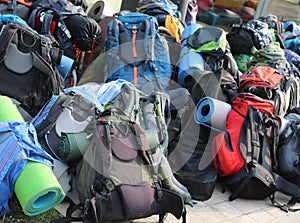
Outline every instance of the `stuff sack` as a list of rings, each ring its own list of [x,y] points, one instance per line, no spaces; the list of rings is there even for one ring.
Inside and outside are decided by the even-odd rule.
[[[104,73],[106,82],[118,79],[124,79],[134,84],[138,88],[148,93],[152,92],[154,90],[167,91],[172,72],[167,44],[159,34],[157,20],[155,17],[139,13],[128,13],[112,20],[108,25],[108,35],[106,41],[106,51],[104,57]]]
[[[56,68],[56,65],[60,63],[61,56],[61,52],[58,47],[57,42],[50,36],[45,36],[37,34],[33,29],[26,25],[11,21],[7,23],[1,23],[2,31],[0,36],[2,44],[1,45],[1,59],[0,68],[1,72],[0,79],[0,94],[5,95],[19,102],[19,106],[29,113],[32,116],[36,115],[43,105],[54,95],[60,93],[64,84],[60,74]]]

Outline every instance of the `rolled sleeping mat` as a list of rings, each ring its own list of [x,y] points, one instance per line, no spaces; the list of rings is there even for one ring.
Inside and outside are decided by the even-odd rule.
[[[191,77],[196,70],[198,70],[203,71],[205,66],[205,62],[201,54],[196,52],[190,51],[189,51],[181,57],[179,62],[178,71],[178,83],[183,87],[188,87],[189,85],[189,77]]]
[[[88,7],[86,11],[87,16],[88,16],[96,20],[97,21],[101,20],[103,12],[105,5],[104,1],[94,0],[87,0]]]
[[[58,155],[62,160],[70,162],[74,161],[78,161],[82,158],[84,153],[88,147],[90,143],[87,133],[83,132],[78,132],[80,133],[61,133],[61,135],[58,148]]]
[[[196,107],[196,109],[194,113],[195,122],[206,126],[218,131],[224,131],[226,127],[226,122],[227,116],[229,112],[231,109],[231,105],[227,103],[220,100],[209,97],[204,97],[204,98],[200,100]]]
[[[25,121],[23,117],[17,107],[13,102],[12,99],[6,96],[0,96],[0,121],[18,121],[23,122]]]
[[[63,190],[53,172],[50,167],[45,164],[37,162],[28,161],[21,173],[18,177],[14,185],[14,190],[18,200],[20,203],[23,211],[26,215],[31,216],[37,215],[47,211],[59,204],[64,198],[65,194]]]

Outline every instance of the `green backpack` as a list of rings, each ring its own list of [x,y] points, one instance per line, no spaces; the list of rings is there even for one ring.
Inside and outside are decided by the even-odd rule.
[[[222,28],[211,26],[208,26],[197,29],[193,34],[188,37],[187,44],[191,51],[197,52],[201,54],[204,58],[208,66],[205,70],[210,70],[215,73],[221,70],[225,70],[229,72],[233,76],[237,83],[239,83],[239,72],[238,67],[230,51],[230,48],[226,38],[226,32]]]
[[[107,221],[118,221],[142,218],[157,214],[162,218],[167,213],[171,213],[177,218],[185,221],[185,210],[184,203],[191,203],[191,196],[185,187],[176,180],[166,158],[168,141],[167,128],[169,116],[166,111],[169,101],[168,96],[163,93],[155,92],[147,95],[140,91],[132,84],[128,82],[122,86],[120,93],[111,101],[104,106],[104,110],[98,113],[94,124],[89,146],[80,161],[76,166],[74,185],[80,202],[75,206],[70,206],[66,218],[70,219],[77,206],[84,209],[83,215],[78,220],[98,222]]]

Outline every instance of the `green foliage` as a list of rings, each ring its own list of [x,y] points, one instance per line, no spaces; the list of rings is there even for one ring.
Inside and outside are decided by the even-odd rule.
[[[17,199],[13,198],[9,201],[9,205],[11,209],[10,213],[7,214],[0,219],[1,222],[10,223],[50,223],[51,220],[56,219],[63,217],[64,216],[55,209],[54,208],[49,210],[48,211],[38,215],[34,216],[29,216],[25,215]]]

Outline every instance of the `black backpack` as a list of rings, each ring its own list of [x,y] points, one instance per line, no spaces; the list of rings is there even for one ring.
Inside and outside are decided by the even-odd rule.
[[[0,52],[0,68],[1,72],[0,79],[0,94],[8,96],[16,100],[19,106],[29,113],[32,116],[36,115],[42,106],[54,95],[60,93],[64,85],[62,77],[56,68],[56,65],[60,63],[61,55],[58,45],[52,36],[45,36],[37,34],[33,29],[26,25],[21,24],[17,22],[9,22],[7,23],[0,23],[2,31],[0,37],[1,41]]]
[[[234,24],[231,26],[231,30],[226,34],[226,38],[229,44],[231,49],[231,53],[234,55],[239,54],[251,54],[256,50],[262,49],[263,48],[271,42],[271,36],[268,29],[268,24],[264,22],[257,20],[253,20],[252,24],[248,23],[242,24]]]
[[[213,167],[210,149],[213,137],[217,132],[206,126],[197,124],[194,118],[194,113],[196,109],[196,105],[200,100],[206,96],[217,98],[223,101],[234,98],[235,93],[232,92],[227,94],[223,88],[221,82],[222,77],[217,75],[211,71],[196,71],[190,77],[188,90],[190,93],[190,101],[186,103],[185,109],[180,116],[177,116],[172,127],[173,133],[177,133],[176,137],[171,137],[174,139],[169,145],[169,150],[168,159],[176,178],[184,185],[186,186],[191,194],[193,199],[203,201],[210,199],[217,183],[217,172]],[[233,80],[232,83],[236,85],[231,74],[227,73]]]
[[[77,56],[77,48],[80,50],[87,51],[93,49],[100,42],[101,36],[101,31],[100,27],[95,20],[86,15],[81,6],[77,6],[70,2],[63,0],[56,1],[50,0],[38,0],[33,2],[28,20],[29,26],[36,30],[41,34],[48,34],[50,33],[55,37],[59,44],[65,55],[75,60]]]
[[[299,106],[291,110],[285,117],[285,121],[287,121],[286,127],[285,127],[280,135],[279,142],[277,150],[278,168],[278,172],[286,179],[300,186],[300,181],[299,177],[300,173],[299,160],[299,146],[300,140],[299,142],[300,126],[300,113]]]

